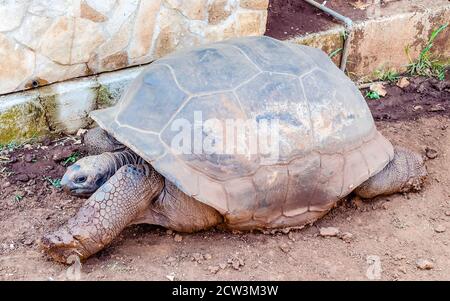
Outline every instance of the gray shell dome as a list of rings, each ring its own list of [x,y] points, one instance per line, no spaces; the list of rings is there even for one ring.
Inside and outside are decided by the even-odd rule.
[[[152,63],[134,81],[116,106],[92,112],[91,116],[99,125],[150,163],[160,173],[184,192],[215,208],[224,215],[227,223],[238,228],[266,228],[291,226],[312,221],[329,210],[334,203],[384,167],[393,157],[393,147],[376,129],[369,109],[363,97],[353,83],[321,50],[280,41],[267,37],[248,37],[233,39],[173,53]],[[278,137],[277,160],[268,161],[262,153],[221,153],[191,152],[181,153],[173,148],[181,124],[190,124],[194,138],[199,116],[203,120],[217,120],[223,124],[227,120],[278,121]],[[209,137],[215,143],[223,143],[223,139],[211,124],[209,131],[203,123],[200,133],[202,138]]]

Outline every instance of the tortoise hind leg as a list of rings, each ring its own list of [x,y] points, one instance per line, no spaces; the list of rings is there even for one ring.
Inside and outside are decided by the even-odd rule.
[[[359,196],[363,198],[372,198],[379,195],[388,195],[401,192],[407,192],[412,190],[419,191],[422,187],[423,182],[427,174],[423,159],[420,155],[412,151],[402,147],[394,147],[394,158],[384,169],[377,174],[373,176],[356,188],[354,192]]]
[[[156,200],[150,205],[148,209],[141,217],[136,219],[133,223],[145,223],[159,225],[169,229],[181,232],[194,232],[210,228],[223,222],[223,217],[217,210],[185,194],[169,181],[165,181],[165,186],[162,192]]]

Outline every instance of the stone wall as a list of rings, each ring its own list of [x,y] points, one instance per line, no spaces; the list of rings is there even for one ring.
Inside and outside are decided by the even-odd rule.
[[[83,76],[95,74],[150,62],[176,49],[237,36],[260,35],[264,33],[267,13],[268,0],[82,0],[0,0],[0,95]]]

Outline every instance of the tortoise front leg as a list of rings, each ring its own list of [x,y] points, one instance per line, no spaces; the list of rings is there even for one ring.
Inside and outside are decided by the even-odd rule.
[[[149,165],[142,165],[138,166],[126,165],[121,168],[87,200],[75,216],[53,233],[44,236],[41,240],[41,248],[57,261],[65,263],[69,257],[74,254],[84,259],[101,250],[110,243],[122,230],[145,212],[152,200],[160,194],[164,186],[164,178]]]

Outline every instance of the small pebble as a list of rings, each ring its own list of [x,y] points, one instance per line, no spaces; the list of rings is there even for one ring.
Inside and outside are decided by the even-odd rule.
[[[174,236],[174,241],[176,242],[180,242],[184,239],[183,238],[181,235],[177,234]]]
[[[406,258],[406,256],[402,254],[396,254],[395,256],[394,254],[394,259],[397,261],[399,261]]]
[[[245,263],[242,259],[237,257],[233,257],[228,260],[228,264],[230,264],[231,265],[233,269],[238,270],[240,271],[243,266],[245,265]]]
[[[434,159],[438,156],[438,152],[437,150],[427,146],[425,149],[426,156],[430,159]]]
[[[212,274],[217,274],[220,269],[220,267],[218,266],[208,266],[208,271]]]
[[[35,160],[35,156],[32,154],[28,154],[30,153],[26,154],[25,153],[24,160],[25,162],[30,163],[34,160]]]
[[[176,258],[174,257],[169,257],[167,260],[168,263],[172,263],[176,261]]]
[[[34,240],[30,238],[29,238],[24,241],[24,245],[29,246],[33,244],[34,242]]]
[[[21,182],[25,182],[29,181],[29,176],[26,174],[19,174],[18,176],[17,174],[16,180]]]
[[[450,216],[450,211],[446,211],[445,214],[446,216]]]
[[[442,225],[437,225],[439,226],[436,226],[434,230],[436,231],[434,232],[441,233],[442,233],[446,231],[446,227]]]
[[[436,112],[445,111],[445,109],[441,104],[437,104],[433,106],[427,111],[433,112]]]
[[[195,261],[199,263],[204,259],[203,255],[199,253],[193,253],[191,259],[193,261]]]
[[[289,253],[290,251],[290,247],[285,243],[283,243],[279,245],[279,248],[285,253]]]
[[[422,270],[429,270],[433,269],[434,266],[432,262],[426,259],[418,259],[416,262],[416,267]]]
[[[339,233],[340,232],[338,228],[334,227],[322,227],[318,230],[321,232],[319,232],[322,237],[333,237],[338,235]]]
[[[407,274],[407,272],[405,268],[401,267],[398,269],[401,273],[406,274]]]
[[[352,233],[348,232],[345,232],[341,234],[339,238],[343,240],[344,242],[349,243],[353,240],[353,236],[354,237]]]
[[[9,182],[5,182],[2,184],[2,188],[6,188],[11,186],[11,183]]]
[[[295,242],[295,238],[292,232],[289,232],[288,237],[291,241]]]

